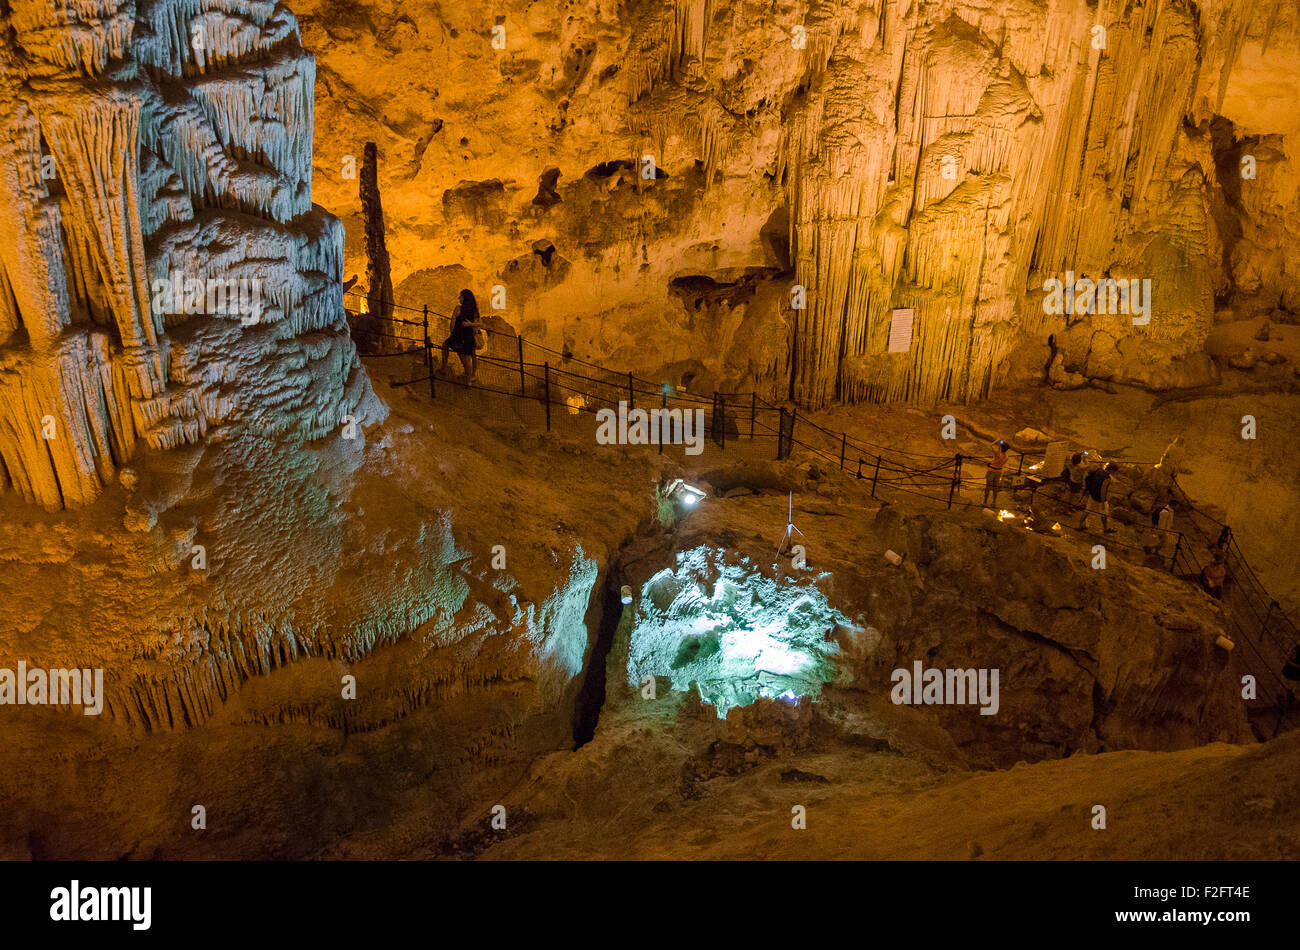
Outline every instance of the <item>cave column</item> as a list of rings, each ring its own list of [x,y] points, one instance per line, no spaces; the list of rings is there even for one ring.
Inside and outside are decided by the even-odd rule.
[[[394,306],[389,254],[386,247],[384,221],[377,174],[377,148],[375,142],[366,142],[359,185],[363,213],[368,285],[367,298],[369,317],[368,323],[384,335],[371,342],[373,349],[380,352],[395,348],[392,317]]]

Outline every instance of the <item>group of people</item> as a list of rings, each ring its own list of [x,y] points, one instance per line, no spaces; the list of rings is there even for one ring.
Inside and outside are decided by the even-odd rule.
[[[1095,515],[1100,517],[1103,534],[1112,534],[1116,530],[1111,526],[1109,496],[1113,477],[1120,467],[1113,461],[1098,465],[1090,463],[1087,452],[1076,452],[1071,457],[1060,474],[1049,479],[1062,481],[1066,487],[1066,496],[1071,509],[1080,513],[1078,529],[1087,532],[1090,519]],[[1173,535],[1174,509],[1168,499],[1158,499],[1151,514],[1152,531],[1143,548],[1148,554],[1166,556],[1170,539]],[[1221,536],[1218,543],[1210,548],[1211,560],[1202,571],[1199,580],[1206,592],[1216,599],[1222,599],[1227,575],[1226,536]],[[983,505],[996,507],[1004,470],[1009,456],[1010,446],[1004,439],[993,444],[993,453],[987,465]]]
[[[1114,533],[1110,523],[1109,493],[1113,476],[1118,470],[1118,464],[1112,461],[1099,466],[1090,466],[1086,459],[1087,453],[1075,452],[1059,476],[1066,482],[1068,497],[1074,510],[1082,512],[1079,525],[1080,530],[1087,530],[1090,516],[1099,514],[1104,534]]]
[[[1089,517],[1094,514],[1100,515],[1104,533],[1113,533],[1109,520],[1109,491],[1111,478],[1118,468],[1117,463],[1109,462],[1093,468],[1086,463],[1087,453],[1076,452],[1056,479],[1066,482],[1068,497],[1074,510],[1082,512],[1079,529],[1087,530]],[[996,507],[1004,470],[1009,456],[1010,445],[1004,439],[994,443],[992,456],[987,464],[983,505]]]
[[[1066,483],[1068,499],[1073,510],[1082,512],[1078,528],[1087,531],[1090,515],[1100,515],[1103,532],[1110,535],[1114,530],[1110,525],[1109,491],[1112,477],[1119,469],[1114,461],[1095,466],[1089,464],[1086,452],[1075,452],[1059,475],[1052,478]],[[1009,456],[1010,446],[1004,439],[993,445],[993,454],[988,463],[983,501],[983,505],[996,507],[1004,470]],[[1153,517],[1153,523],[1164,532],[1172,524],[1172,510],[1167,504],[1160,509],[1158,518]]]

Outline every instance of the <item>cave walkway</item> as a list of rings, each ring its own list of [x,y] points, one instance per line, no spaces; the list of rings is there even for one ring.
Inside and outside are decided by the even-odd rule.
[[[882,496],[900,496],[946,507],[980,508],[1004,522],[1125,553],[1135,563],[1166,570],[1196,586],[1215,549],[1225,552],[1229,579],[1220,603],[1231,646],[1229,663],[1242,675],[1254,676],[1259,699],[1252,723],[1258,736],[1300,721],[1300,705],[1287,675],[1300,663],[1300,630],[1258,580],[1227,526],[1196,506],[1175,481],[1175,517],[1182,530],[1163,533],[1149,525],[1146,513],[1123,497],[1111,513],[1117,533],[1095,534],[1075,522],[1080,512],[1053,491],[1054,479],[1037,475],[1047,459],[1027,463],[1028,453],[1014,448],[1015,468],[1008,464],[1005,489],[1015,510],[983,508],[983,474],[963,472],[962,455],[933,455],[873,443],[823,428],[792,409],[767,402],[755,392],[696,394],[670,384],[641,379],[526,340],[487,315],[472,385],[441,373],[440,329],[450,327],[450,317],[427,308],[393,307],[420,319],[391,315],[379,321],[363,311],[348,311],[353,334],[368,359],[406,357],[423,363],[411,379],[392,383],[401,386],[427,383],[433,402],[472,415],[590,439],[598,412],[619,418],[618,441],[664,454],[666,446],[680,452],[695,434],[699,448],[685,457],[701,461],[704,452],[732,461],[788,459],[796,452],[819,468],[836,468],[852,477],[865,495],[863,507],[882,503]],[[1132,470],[1153,468],[1155,463],[1124,462]]]

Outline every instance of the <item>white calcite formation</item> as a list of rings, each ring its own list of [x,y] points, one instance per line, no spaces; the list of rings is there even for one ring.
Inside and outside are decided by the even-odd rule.
[[[339,287],[343,242],[341,223],[311,202],[314,61],[300,46],[296,20],[282,5],[252,0],[160,0],[138,4],[110,0],[18,0],[3,7],[4,40],[0,44],[0,110],[6,132],[0,147],[0,487],[51,508],[88,503],[142,445],[165,450],[224,430],[313,439],[337,428],[346,416],[369,419],[373,397],[348,335]]]
[[[759,389],[817,407],[831,400],[973,399],[1008,380],[1045,376],[1055,345],[1062,372],[1159,388],[1202,384],[1214,377],[1204,346],[1218,304],[1276,308],[1296,265],[1284,244],[1298,207],[1284,141],[1295,123],[1297,11],[1289,0],[1037,0],[787,0],[778,3],[710,0],[550,8],[521,1],[408,9],[366,1],[347,14],[307,0],[300,11],[322,63],[317,157],[321,199],[342,213],[358,206],[346,159],[370,139],[378,141],[397,300],[451,307],[457,286],[506,287],[506,317],[528,337],[642,371],[665,370],[702,389]],[[1044,312],[1044,283],[1069,275],[1150,281],[1149,323],[1127,313],[1053,314]],[[914,336],[908,352],[888,353],[891,313],[914,308]],[[1228,183],[1245,139],[1258,140],[1257,177]],[[360,245],[348,247],[348,272],[362,270]]]
[[[676,553],[674,566],[659,571],[642,588],[630,637],[625,677],[630,687],[639,689],[648,677],[664,677],[674,691],[689,692],[692,688],[724,718],[731,707],[752,705],[759,697],[794,702],[805,696],[818,699],[823,683],[835,679],[838,646],[825,632],[850,621],[831,605],[815,584],[793,584],[786,578],[765,576],[752,564],[728,563],[724,552],[700,547]]]

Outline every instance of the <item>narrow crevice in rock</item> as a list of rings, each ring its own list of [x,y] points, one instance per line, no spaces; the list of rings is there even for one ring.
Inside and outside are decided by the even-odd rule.
[[[606,665],[623,612],[618,571],[612,567],[605,575],[603,584],[598,582],[595,595],[601,598],[600,621],[575,706],[574,723],[574,749],[580,748],[593,738],[606,697]]]

